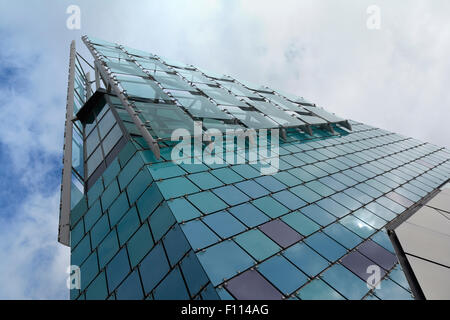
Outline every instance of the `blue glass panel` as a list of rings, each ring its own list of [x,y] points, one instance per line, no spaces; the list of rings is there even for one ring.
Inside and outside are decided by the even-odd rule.
[[[108,220],[108,216],[106,214],[101,217],[93,227],[91,231],[91,243],[93,248],[96,248],[97,246],[103,239],[109,231],[110,229]]]
[[[174,266],[184,255],[190,248],[190,246],[186,239],[184,234],[180,228],[179,225],[175,225],[174,227],[170,229],[168,233],[164,236],[163,241],[164,247],[166,251],[171,266]]]
[[[317,202],[318,205],[332,214],[337,217],[342,217],[351,212],[351,211],[330,198],[327,198]]]
[[[296,211],[282,217],[282,220],[291,227],[301,234],[305,236],[307,236],[311,234],[320,229],[320,226],[310,219],[301,213],[297,211]]]
[[[130,266],[128,260],[128,256],[126,250],[126,248],[122,248],[119,252],[111,261],[106,268],[108,283],[109,291],[112,292],[122,281],[130,271]]]
[[[187,179],[183,177],[178,177],[156,182],[161,192],[165,199],[175,198],[200,191],[200,189]]]
[[[254,205],[266,214],[272,218],[275,218],[280,216],[288,212],[289,212],[289,210],[277,201],[272,198],[273,197],[267,196],[266,197],[260,198],[252,202],[253,204]]]
[[[181,225],[181,227],[191,245],[194,250],[201,249],[214,243],[220,240],[204,223],[198,220],[194,220]]]
[[[254,261],[244,250],[240,248],[233,241],[229,240],[228,241],[224,241],[208,248],[204,251],[197,253],[198,258],[202,264],[212,283],[215,286],[221,283],[225,280],[245,270],[253,265]]]
[[[102,272],[95,278],[89,286],[86,291],[86,300],[104,300],[106,299],[108,295],[105,272]]]
[[[151,216],[149,220],[150,227],[154,238],[155,243],[161,239],[161,238],[169,229],[176,221],[168,206],[167,202],[165,202],[157,209],[155,211]]]
[[[197,294],[200,290],[209,280],[204,271],[195,254],[191,250],[182,261],[180,265],[190,293],[192,297]]]
[[[254,229],[238,235],[234,240],[251,255],[255,260],[261,261],[278,252],[281,248],[274,242],[260,231],[256,229]]]
[[[119,223],[117,227],[117,231],[119,239],[120,245],[122,246],[131,236],[138,228],[140,225],[140,223],[136,208],[137,207],[132,207],[124,216]]]
[[[301,209],[300,208],[300,212],[301,212],[320,225],[323,226],[327,225],[331,223],[336,220],[336,217],[332,215],[325,210],[315,204],[313,204],[308,206]]]
[[[202,172],[200,173],[192,174],[187,177],[193,182],[200,188],[204,190],[205,190],[218,187],[223,185],[223,183],[215,177],[209,173],[207,172]]]
[[[98,265],[97,252],[94,251],[84,262],[81,266],[80,268],[81,280],[81,290],[84,290],[87,286],[95,277],[98,273],[99,269],[98,270]]]
[[[259,184],[251,180],[248,180],[235,184],[235,186],[245,193],[250,197],[254,199],[257,198],[264,196],[270,193],[269,191],[264,188]]]
[[[307,203],[301,199],[296,196],[288,190],[284,190],[276,193],[272,195],[274,198],[287,207],[291,210],[295,210],[300,208],[306,205]]]
[[[257,270],[263,274],[270,282],[282,292],[286,295],[288,295],[295,291],[307,281],[307,277],[299,270],[292,264],[282,256],[275,256],[264,262],[257,267]]]
[[[347,269],[339,264],[337,264],[326,270],[322,275],[322,279],[335,289],[341,294],[348,299],[361,299],[369,290],[367,287],[366,283]]]
[[[383,300],[413,300],[411,293],[406,290],[391,280],[391,279],[388,278],[383,280],[380,284],[380,289],[375,289],[374,292],[376,296]]]
[[[322,257],[317,253],[310,248],[304,243],[297,243],[284,251],[283,254],[288,259],[304,272],[312,278],[318,274],[329,265],[328,261]]]
[[[116,225],[116,224],[129,209],[129,206],[127,197],[125,192],[122,192],[111,205],[108,211],[109,216],[111,225],[112,226]]]
[[[278,180],[271,176],[263,176],[261,177],[255,178],[255,181],[261,185],[265,188],[272,192],[276,192],[282,190],[286,188],[286,185],[278,181]]]
[[[203,222],[207,224],[216,233],[223,238],[227,238],[232,236],[245,230],[247,228],[235,218],[231,214],[226,211],[222,211],[207,216],[203,218]]]
[[[174,268],[166,277],[155,289],[153,294],[155,299],[168,300],[166,299],[175,300],[186,300],[190,298],[184,283],[179,267]]]
[[[226,186],[218,188],[213,190],[213,192],[228,204],[232,206],[245,202],[250,200],[250,198],[240,191],[235,187],[230,185],[231,186]]]
[[[163,200],[162,196],[157,187],[155,183],[153,183],[142,195],[137,202],[137,206],[138,210],[141,220],[146,220],[154,211],[158,207],[159,203]]]
[[[333,224],[325,228],[324,231],[326,234],[342,245],[348,249],[351,249],[355,247],[364,240],[362,239],[340,224],[336,222],[336,223]]]
[[[123,282],[118,288],[116,292],[116,300],[142,300],[144,297],[142,288],[138,271],[138,269],[135,269]]]
[[[319,232],[312,235],[305,240],[306,243],[316,251],[326,258],[330,261],[333,262],[337,260],[344,255],[348,251],[344,247],[339,244],[323,233]]]
[[[226,203],[224,202],[214,194],[208,190],[203,192],[188,196],[187,199],[192,203],[205,214],[207,214],[224,209],[227,207]]]
[[[160,242],[152,249],[148,255],[144,258],[139,266],[139,268],[145,293],[149,293],[161,280],[168,272],[170,268],[163,248]]]
[[[253,227],[262,224],[270,219],[262,212],[250,203],[246,203],[230,208],[229,210],[232,214],[242,222],[249,227]]]
[[[129,256],[132,267],[136,266],[148,252],[149,252],[153,245],[153,241],[147,223],[144,223],[137,231],[127,243],[128,253],[129,251]]]
[[[294,187],[290,189],[290,191],[305,201],[309,203],[312,203],[321,199],[322,197],[318,194],[305,186],[301,185],[301,186]]]
[[[116,253],[119,249],[118,241],[117,238],[116,231],[114,228],[106,237],[103,241],[99,246],[98,248],[98,252],[100,268],[102,269],[111,259]]]

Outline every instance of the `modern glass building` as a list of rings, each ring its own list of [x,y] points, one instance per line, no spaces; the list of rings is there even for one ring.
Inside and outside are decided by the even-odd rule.
[[[59,242],[71,247],[71,264],[80,277],[71,292],[71,299],[413,299],[450,298],[449,246],[450,192],[445,185],[450,177],[450,152],[443,148],[337,116],[303,98],[266,87],[251,84],[138,50],[83,36],[83,42],[93,57],[87,58],[77,54],[74,41],[71,46],[59,233]]]

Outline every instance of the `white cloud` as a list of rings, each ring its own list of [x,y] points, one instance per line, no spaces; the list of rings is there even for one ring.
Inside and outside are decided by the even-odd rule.
[[[118,42],[202,67],[301,95],[342,116],[440,145],[449,147],[450,126],[445,123],[449,118],[450,91],[446,88],[450,78],[450,30],[448,16],[450,4],[447,0],[357,1],[310,0],[302,1],[287,0],[280,2],[263,0],[133,1],[23,1],[3,1],[0,16],[0,32],[6,32],[7,37],[2,37],[2,51],[11,64],[23,66],[23,76],[29,85],[26,91],[17,85],[11,90],[0,90],[0,119],[0,138],[12,161],[11,168],[17,176],[17,183],[28,185],[28,195],[17,206],[14,219],[2,220],[2,230],[8,231],[0,236],[0,259],[11,258],[9,263],[0,262],[0,298],[66,297],[64,282],[69,251],[56,243],[58,211],[58,191],[55,185],[48,186],[48,175],[54,173],[55,161],[61,158],[69,47],[71,39],[76,39],[81,54],[88,55],[79,38],[82,33]],[[73,31],[66,29],[66,7],[77,3],[81,9],[81,31]],[[371,31],[366,28],[366,7],[376,3],[381,9],[381,31]]]

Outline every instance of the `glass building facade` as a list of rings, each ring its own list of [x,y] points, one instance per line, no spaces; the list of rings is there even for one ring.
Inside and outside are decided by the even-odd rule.
[[[73,51],[69,80],[68,115],[66,122],[66,150],[71,145],[71,162],[65,166],[63,174],[71,173],[71,184],[63,180],[60,220],[60,242],[71,247],[71,265],[79,266],[81,278],[79,288],[71,289],[71,299],[419,299],[413,276],[407,273],[408,266],[392,238],[389,225],[397,223],[450,179],[450,152],[443,148],[337,116],[302,98],[265,87],[254,85],[141,51],[96,39],[82,37],[93,58],[92,69],[95,76],[96,90],[91,89],[91,81],[83,69],[80,57]],[[249,144],[253,138],[268,149],[263,156]],[[230,128],[234,133],[233,142],[243,138],[244,143],[222,144],[221,139],[229,136]],[[180,141],[188,142],[180,155]],[[255,155],[259,161],[248,161]],[[255,130],[252,138],[249,129]]]

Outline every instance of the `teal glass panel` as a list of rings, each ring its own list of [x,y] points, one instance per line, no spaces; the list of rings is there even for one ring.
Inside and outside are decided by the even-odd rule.
[[[219,169],[216,169],[209,172],[212,174],[224,183],[226,184],[230,184],[238,182],[244,180],[241,176],[232,170],[228,168],[223,168]]]
[[[108,287],[110,292],[114,291],[117,287],[127,275],[130,270],[130,266],[128,261],[128,257],[125,246],[117,254],[106,267],[107,278],[108,282]]]
[[[254,264],[254,260],[242,249],[237,244],[230,240],[224,241],[208,248],[204,251],[197,253],[197,257],[203,266],[213,285],[215,286],[230,278],[238,273],[243,271],[250,267]]]
[[[294,187],[290,189],[290,191],[305,201],[305,202],[312,203],[321,199],[322,198],[321,196],[310,189],[303,185],[295,187]]]
[[[141,276],[144,289],[146,294],[153,290],[154,288],[169,271],[170,269],[163,247],[161,243],[159,243],[152,249],[148,255],[144,258],[139,266]]]
[[[82,221],[79,223],[71,230],[70,235],[70,245],[72,248],[76,246],[85,234],[84,225],[83,221]]]
[[[99,244],[98,250],[99,264],[101,269],[110,261],[117,252],[119,248],[117,237],[115,228],[106,236],[106,237],[100,245]]]
[[[153,212],[159,204],[163,199],[161,194],[158,189],[158,188],[154,182],[142,195],[138,200],[136,204],[138,209],[139,214],[142,221],[147,219]]]
[[[223,238],[227,238],[232,236],[245,230],[247,228],[235,218],[227,211],[221,211],[216,213],[208,215],[201,220],[205,223],[218,235]]]
[[[97,252],[94,251],[85,261],[81,266],[80,269],[81,277],[81,289],[82,291],[86,288],[99,272],[98,265]]]
[[[95,278],[89,286],[86,291],[86,300],[104,300],[106,299],[108,295],[105,272],[102,272]]]
[[[395,254],[395,251],[390,240],[388,235],[387,234],[383,229],[372,236],[371,239],[390,252]]]
[[[290,211],[288,209],[270,196],[265,196],[267,197],[260,198],[256,200],[252,201],[252,204],[269,216],[269,217],[274,218],[278,217]]]
[[[232,206],[237,205],[250,200],[251,199],[247,196],[245,194],[235,187],[230,185],[231,186],[226,186],[218,188],[212,191],[229,205]]]
[[[202,172],[200,173],[192,174],[187,177],[193,182],[200,188],[203,190],[205,190],[222,186],[223,184],[221,181],[209,173],[207,172]]]
[[[140,223],[136,207],[132,207],[124,216],[120,221],[117,227],[117,232],[119,240],[120,245],[122,246],[131,236],[138,228],[140,224]]]
[[[86,213],[84,217],[86,231],[89,231],[102,214],[102,210],[101,205],[99,200],[95,202],[95,203]]]
[[[195,254],[191,250],[185,257],[182,261],[180,265],[181,269],[189,291],[191,296],[192,297],[198,293],[202,287],[204,287],[209,280],[204,271]]]
[[[193,204],[202,212],[206,214],[225,209],[227,206],[225,202],[224,202],[213,193],[209,191],[205,191],[203,192],[188,196],[187,199]]]
[[[150,217],[149,222],[150,226],[155,242],[159,241],[162,237],[176,221],[171,212],[167,204],[168,203],[163,203]]]
[[[305,184],[305,186],[306,186],[315,192],[324,197],[327,197],[335,193],[335,191],[322,183],[320,181],[316,180],[317,181],[312,181]]]
[[[241,176],[247,179],[252,179],[262,175],[261,174],[260,171],[259,171],[255,169],[251,166],[246,164],[243,164],[239,165],[235,165],[231,167],[231,168]]]
[[[202,222],[198,220],[194,220],[181,225],[181,227],[186,237],[190,243],[192,248],[195,250],[201,249],[214,243],[220,240],[217,235],[216,235]]]
[[[280,182],[272,176],[263,176],[255,179],[255,181],[265,188],[271,192],[277,192],[282,190],[286,188],[286,185]]]
[[[186,172],[179,166],[172,162],[160,162],[162,163],[158,163],[147,166],[148,171],[150,172],[154,180],[165,179],[166,179],[179,176],[186,174]]]
[[[104,211],[105,210],[109,208],[109,207],[117,197],[120,193],[119,188],[117,182],[114,181],[106,188],[101,197],[102,206]]]
[[[118,288],[116,292],[116,300],[142,300],[144,297],[140,279],[139,274],[137,269],[135,269],[123,282]]]
[[[92,174],[102,161],[103,160],[103,156],[102,151],[100,147],[98,147],[93,153],[87,161],[88,177]]]
[[[328,261],[321,256],[305,244],[303,243],[297,243],[284,251],[283,255],[288,259],[307,275],[311,277],[314,277],[327,267],[329,265]]]
[[[105,214],[100,218],[92,228],[91,233],[91,239],[92,247],[96,249],[97,246],[103,239],[108,233],[110,230],[109,222],[108,220],[108,216]]]
[[[100,133],[100,137],[102,140],[114,125],[116,122],[115,118],[111,111],[108,111],[103,117],[100,121],[98,125],[99,133]]]
[[[247,226],[251,228],[261,224],[268,221],[269,219],[265,214],[250,203],[247,203],[235,206],[229,209],[229,212],[233,214],[233,215]]]
[[[320,279],[314,279],[300,290],[297,296],[302,300],[344,300],[344,298],[336,291]]]
[[[300,208],[306,205],[307,203],[301,199],[296,196],[288,190],[283,190],[285,191],[278,192],[272,195],[275,199],[281,203],[282,203],[291,210],[295,210]]]
[[[147,170],[143,169],[137,174],[129,184],[127,187],[127,193],[129,201],[132,204],[138,199],[145,190],[151,183],[153,179],[152,178]]]
[[[291,263],[282,256],[277,255],[273,257],[259,265],[258,264],[257,270],[261,273],[276,287],[282,292],[286,295],[289,295],[296,290],[305,283],[308,279],[306,275],[304,274]]]
[[[140,156],[139,155],[135,155],[126,165],[119,174],[118,179],[121,189],[124,189],[126,186],[133,178],[141,168],[144,164]]]
[[[183,177],[179,177],[160,181],[158,181],[157,184],[161,192],[165,199],[175,198],[200,191],[200,189],[187,179]]]
[[[169,207],[178,223],[179,222],[187,221],[189,220],[194,219],[201,216],[201,213],[191,204],[185,199],[183,198],[176,198],[178,199],[170,200],[167,202],[169,206]]]
[[[184,283],[179,267],[174,268],[166,277],[155,289],[153,294],[155,299],[166,300],[168,299],[173,300],[187,300],[190,298]]]
[[[129,206],[126,194],[125,192],[122,192],[115,200],[111,205],[108,211],[109,216],[111,225],[112,227],[116,225],[117,223],[122,217],[129,209]]]
[[[301,234],[305,236],[307,236],[311,234],[320,229],[320,226],[310,219],[301,213],[297,211],[296,211],[282,217],[282,220],[291,227]]]
[[[178,225],[176,225],[164,236],[163,241],[164,247],[166,251],[171,267],[178,263],[181,258],[186,254],[184,253],[189,252],[190,246],[185,237],[184,234]]]
[[[255,260],[262,261],[280,251],[281,249],[278,245],[260,231],[256,229],[253,229],[236,236],[234,240],[252,256]]]
[[[302,180],[301,180],[297,178],[293,175],[287,172],[279,172],[275,174],[274,173],[273,177],[287,186],[290,187],[296,186],[302,183]]]
[[[112,161],[104,172],[103,175],[103,179],[106,186],[108,186],[116,177],[119,173],[120,171],[120,167],[119,163],[117,159],[113,160],[115,161]]]

